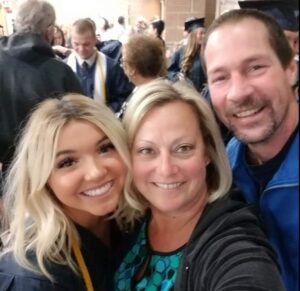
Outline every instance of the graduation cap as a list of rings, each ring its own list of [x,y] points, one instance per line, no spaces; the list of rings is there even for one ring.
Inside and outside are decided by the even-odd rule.
[[[200,27],[204,27],[204,22],[205,18],[196,18],[192,19],[185,21],[184,26],[184,31],[187,31],[189,33],[195,29]]]
[[[155,19],[151,21],[151,23],[153,27],[153,28],[160,29],[162,31],[163,31],[165,26],[165,22],[163,20],[159,19]]]
[[[237,1],[241,9],[256,9],[272,17],[279,23],[283,30],[294,31],[298,31],[299,29],[298,22],[296,18],[293,6],[285,1],[272,1],[264,0],[266,1],[260,0],[246,0],[242,1]]]

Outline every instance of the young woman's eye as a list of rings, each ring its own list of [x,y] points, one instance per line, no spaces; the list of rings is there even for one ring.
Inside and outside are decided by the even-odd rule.
[[[67,158],[62,160],[57,164],[57,168],[65,168],[70,167],[75,164],[76,161],[74,159],[70,158]]]
[[[100,145],[98,150],[99,154],[102,154],[107,153],[115,149],[114,145],[110,142]]]

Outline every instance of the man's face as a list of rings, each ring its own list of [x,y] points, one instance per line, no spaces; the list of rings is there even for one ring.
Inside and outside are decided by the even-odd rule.
[[[72,42],[72,46],[73,48],[76,52],[82,59],[86,59],[90,58],[93,54],[95,50],[96,41],[96,37],[94,33],[90,31],[87,31],[83,33],[79,33],[74,30],[72,30],[71,37]]]
[[[226,24],[215,30],[209,37],[204,55],[207,69],[208,81],[212,102],[215,110],[222,122],[231,130],[238,139],[247,144],[257,144],[265,142],[281,134],[297,117],[290,113],[294,110],[296,101],[291,88],[295,74],[295,65],[293,61],[285,70],[268,42],[267,31],[263,24],[253,19],[245,19],[236,24]]]

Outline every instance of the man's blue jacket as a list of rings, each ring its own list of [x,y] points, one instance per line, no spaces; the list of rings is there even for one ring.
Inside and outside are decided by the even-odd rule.
[[[271,242],[277,254],[280,265],[283,278],[287,291],[295,291],[299,290],[299,132],[297,132],[287,154],[285,159],[266,186],[262,193],[258,193],[253,178],[248,169],[246,162],[246,146],[233,137],[227,146],[227,150],[233,174],[234,182],[242,191],[245,199],[248,203],[253,204],[258,208],[262,218],[267,236]]]

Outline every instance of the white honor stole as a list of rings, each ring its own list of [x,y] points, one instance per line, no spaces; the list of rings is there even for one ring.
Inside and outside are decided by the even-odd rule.
[[[107,65],[106,56],[102,53],[97,51],[96,65],[95,69],[94,80],[94,88],[93,99],[104,104],[106,104],[107,100],[106,89],[105,82],[106,84],[106,77]],[[76,53],[71,53],[67,60],[67,64],[71,67],[74,72],[77,73],[76,64]]]

